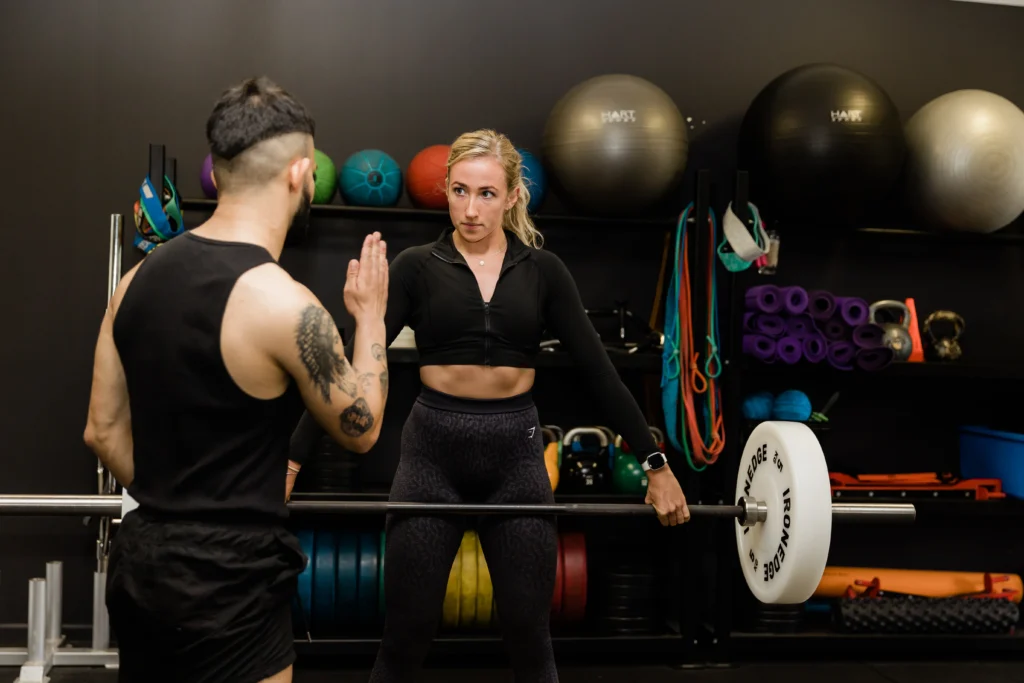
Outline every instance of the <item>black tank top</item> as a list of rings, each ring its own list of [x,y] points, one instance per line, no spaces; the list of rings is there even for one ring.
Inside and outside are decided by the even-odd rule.
[[[124,294],[114,322],[113,336],[127,379],[134,444],[134,479],[128,490],[144,510],[166,517],[234,520],[278,519],[288,516],[284,500],[289,440],[302,410],[301,397],[293,380],[282,396],[268,400],[251,397],[237,386],[226,369],[220,349],[221,324],[228,298],[240,275],[255,267],[275,260],[263,247],[243,243],[216,241],[186,233],[148,254]]]

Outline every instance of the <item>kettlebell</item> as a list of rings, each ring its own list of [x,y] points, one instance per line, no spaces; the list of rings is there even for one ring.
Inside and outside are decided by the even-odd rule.
[[[633,455],[622,449],[622,436],[616,436],[615,447],[617,451],[612,474],[612,482],[616,491],[628,494],[646,495],[648,481],[645,473]]]
[[[879,326],[883,329],[883,344],[894,351],[894,360],[905,361],[909,358],[913,350],[912,339],[910,335],[910,313],[908,307],[902,302],[894,300],[882,300],[869,305],[869,318],[870,322]],[[897,308],[901,314],[898,322],[878,322],[876,315],[879,310],[888,310]]]
[[[553,430],[547,427],[542,427],[542,433],[545,439],[544,457],[546,470],[547,470],[552,491],[556,491],[559,483],[560,475],[559,471],[560,441],[556,440],[555,434]]]
[[[575,492],[595,492],[603,490],[606,482],[606,469],[605,465],[608,443],[606,433],[598,428],[584,427],[577,427],[566,433],[563,439],[563,460],[560,480],[565,490]],[[595,436],[599,444],[599,448],[584,446],[581,439],[584,435]]]

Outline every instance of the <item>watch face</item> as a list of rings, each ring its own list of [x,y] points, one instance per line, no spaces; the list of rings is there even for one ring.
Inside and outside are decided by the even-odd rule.
[[[660,453],[656,453],[649,455],[647,461],[649,466],[653,469],[659,468],[664,465],[666,461],[664,456]]]

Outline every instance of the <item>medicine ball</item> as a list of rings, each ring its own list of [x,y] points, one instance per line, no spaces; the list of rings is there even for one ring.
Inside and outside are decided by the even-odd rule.
[[[406,188],[413,203],[420,208],[444,210],[448,209],[448,202],[445,185],[447,174],[447,164],[451,146],[438,144],[427,147],[416,154],[410,163],[406,175]]]
[[[537,157],[527,150],[521,148],[517,150],[522,158],[522,174],[523,180],[530,194],[530,200],[527,207],[528,213],[534,213],[542,204],[546,195],[547,187],[547,179],[543,165]]]
[[[583,211],[618,214],[637,212],[651,207],[679,184],[686,166],[688,150],[688,133],[684,118],[670,97],[656,85],[644,79],[628,75],[603,75],[585,81],[575,86],[558,101],[549,115],[543,134],[542,153],[555,184],[568,201]]]
[[[332,159],[320,150],[315,150],[315,158],[316,168],[314,172],[315,190],[312,204],[330,204],[335,194],[337,185],[337,173],[335,165]]]
[[[201,189],[204,195],[208,199],[217,199],[217,190],[213,178],[212,154],[208,154],[205,158],[202,166],[200,178]]]
[[[738,148],[740,169],[749,170],[752,201],[765,209],[769,218],[797,220],[815,217],[827,224],[838,218],[865,213],[871,204],[881,201],[893,191],[901,175],[907,148],[899,113],[887,93],[869,77],[842,66],[827,64],[810,64],[793,69],[775,78],[754,99],[742,120]]]
[[[339,186],[342,197],[347,204],[359,206],[392,206],[397,203],[402,191],[402,171],[397,162],[389,155],[379,150],[367,149],[352,154],[343,164],[339,178]]]
[[[937,97],[917,111],[906,126],[909,156],[907,185],[910,204],[934,226],[954,230],[983,233],[999,230],[1015,220],[1024,210],[1024,113],[1010,101],[996,94],[980,90],[960,90]]]

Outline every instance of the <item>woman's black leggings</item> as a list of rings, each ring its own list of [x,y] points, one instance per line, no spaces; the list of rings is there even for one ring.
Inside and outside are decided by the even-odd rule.
[[[439,626],[449,574],[465,530],[475,521],[492,582],[500,626],[517,682],[549,683],[558,681],[550,637],[549,618],[557,558],[557,531],[554,517],[490,515],[474,519],[463,516],[411,516],[398,513],[387,516],[385,570],[386,620],[382,643],[369,681],[387,683],[414,680]],[[462,399],[424,388],[403,428],[401,458],[389,499],[398,502],[478,503],[552,503],[553,497],[543,458],[543,441],[537,412],[529,394],[498,400]]]

